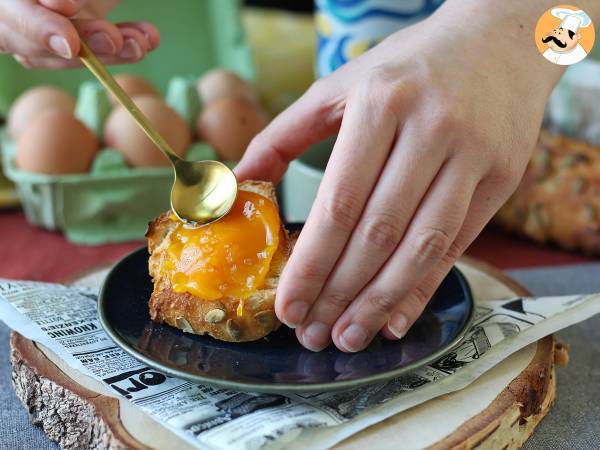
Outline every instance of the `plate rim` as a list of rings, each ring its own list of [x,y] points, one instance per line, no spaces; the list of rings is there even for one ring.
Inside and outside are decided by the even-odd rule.
[[[454,264],[450,271],[457,277],[469,303],[470,309],[464,325],[452,341],[426,357],[400,368],[362,377],[358,379],[299,384],[283,383],[260,383],[233,381],[199,375],[194,375],[172,368],[145,355],[135,349],[121,337],[108,320],[105,302],[106,295],[105,287],[114,274],[128,259],[141,252],[148,252],[147,247],[142,247],[129,253],[118,261],[110,270],[102,284],[98,296],[97,307],[100,324],[109,337],[124,351],[134,358],[150,367],[161,371],[171,376],[200,384],[237,391],[257,393],[284,394],[290,393],[297,394],[305,394],[321,392],[332,392],[352,389],[387,381],[429,364],[442,356],[463,341],[474,320],[475,310],[475,304],[472,291],[462,271]]]

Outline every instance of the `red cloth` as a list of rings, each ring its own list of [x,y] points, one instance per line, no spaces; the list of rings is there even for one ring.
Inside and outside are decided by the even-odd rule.
[[[598,261],[598,259],[575,252],[571,252],[551,246],[543,246],[515,236],[507,234],[498,230],[486,228],[472,244],[466,253],[470,256],[486,262],[501,269],[511,269],[541,266],[549,266],[566,265]]]
[[[60,233],[47,231],[33,226],[27,223],[22,213],[17,211],[0,212],[0,277],[9,278],[60,282],[99,266],[114,262],[133,250],[145,245],[145,241],[95,246],[81,246],[68,243]],[[554,248],[547,248],[492,230],[485,230],[469,249],[468,254],[503,269],[508,268],[570,264],[595,261],[592,258]]]
[[[0,277],[56,282],[60,282],[98,266],[104,265],[115,261],[133,250],[143,246],[143,242],[104,245],[100,246],[82,246],[69,243],[64,238],[62,234],[41,229],[29,224],[21,212],[2,212],[0,216]]]

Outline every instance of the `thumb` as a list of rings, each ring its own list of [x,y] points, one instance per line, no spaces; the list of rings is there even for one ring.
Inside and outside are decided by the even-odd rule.
[[[71,18],[75,16],[78,18],[94,19],[103,18],[121,2],[121,0],[36,0],[40,5],[52,11],[67,17]]]
[[[0,1],[0,16],[2,20],[12,31],[14,35],[23,36],[30,46],[38,46],[36,50],[45,52],[49,51],[66,59],[71,59],[79,50],[80,40],[76,29],[68,18],[45,7],[39,2],[12,2]],[[56,4],[60,0],[54,0]]]
[[[71,17],[77,14],[82,8],[85,4],[87,0],[38,0],[39,4],[50,10],[66,17]]]
[[[345,96],[330,76],[317,81],[294,103],[280,114],[261,132],[252,140],[242,159],[234,170],[238,179],[242,181],[247,179],[266,180],[276,183],[281,179],[289,163],[304,152],[309,146],[326,138],[336,133],[339,129],[345,105]]]

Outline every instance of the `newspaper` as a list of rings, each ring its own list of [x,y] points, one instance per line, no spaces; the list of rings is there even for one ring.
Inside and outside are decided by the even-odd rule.
[[[486,371],[511,354],[546,335],[600,313],[600,294],[538,298],[515,298],[477,303],[474,322],[464,341],[435,362],[392,380],[346,391],[284,396],[280,395],[242,393],[197,384],[171,377],[141,363],[124,352],[105,334],[97,318],[96,293],[93,289],[34,282],[20,282],[0,279],[0,319],[17,332],[49,348],[73,368],[102,382],[117,396],[123,397],[195,447],[204,449],[327,448],[370,425],[437,396],[464,388]]]

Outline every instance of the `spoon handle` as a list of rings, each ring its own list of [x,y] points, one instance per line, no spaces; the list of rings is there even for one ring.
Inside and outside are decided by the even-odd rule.
[[[79,56],[82,62],[94,75],[102,84],[131,115],[153,143],[174,163],[181,159],[175,153],[166,141],[156,130],[144,114],[139,109],[132,100],[125,92],[85,43],[81,40]]]

